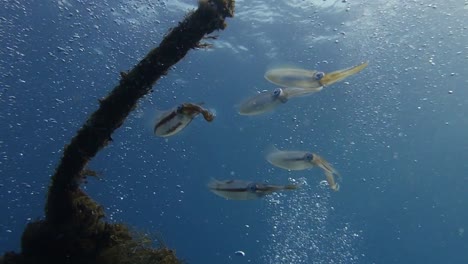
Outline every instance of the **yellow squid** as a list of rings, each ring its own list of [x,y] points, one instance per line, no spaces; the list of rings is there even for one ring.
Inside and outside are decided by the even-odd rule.
[[[266,72],[264,77],[272,83],[282,87],[294,87],[306,89],[312,92],[317,92],[323,89],[323,87],[327,86],[342,80],[361,71],[368,66],[368,61],[350,68],[339,70],[333,72],[327,73],[315,70],[309,70],[294,68],[278,68],[272,69]]]
[[[280,150],[273,146],[267,150],[265,158],[268,162],[277,167],[282,168],[288,170],[303,170],[314,167],[318,167],[322,169],[325,173],[326,179],[331,189],[335,191],[338,191],[340,187],[338,183],[335,180],[335,176],[339,176],[338,172],[323,158],[318,155],[314,153],[303,151],[284,151]]]
[[[210,122],[215,118],[214,114],[197,104],[191,103],[184,103],[173,109],[167,111],[160,115],[154,127],[154,132],[156,136],[166,137],[174,135],[179,132],[187,126],[197,115],[202,114],[206,121]]]
[[[300,186],[296,184],[284,185],[274,185],[263,183],[249,181],[239,180],[224,180],[222,181],[213,179],[208,183],[208,188],[215,194],[224,198],[232,200],[250,200],[257,199],[262,197],[279,191],[286,190],[294,190]]]
[[[268,81],[285,88],[277,88],[272,91],[264,91],[254,96],[249,98],[240,104],[239,109],[239,114],[244,115],[258,115],[272,110],[278,106],[285,103],[292,98],[305,96],[322,90],[324,86],[330,85],[334,83],[342,80],[363,70],[369,64],[366,62],[351,68],[335,71],[330,73],[326,73],[314,70],[309,70],[289,68],[278,68],[267,71],[265,77]]]

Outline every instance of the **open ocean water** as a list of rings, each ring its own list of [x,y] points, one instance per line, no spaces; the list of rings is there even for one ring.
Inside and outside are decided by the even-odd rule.
[[[142,99],[138,107],[113,136],[114,141],[91,162],[90,168],[101,173],[102,180],[91,179],[83,188],[104,207],[109,221],[127,223],[139,230],[160,236],[168,246],[189,263],[253,263],[257,264],[320,263],[468,263],[468,129],[468,2],[461,0],[408,1],[320,0],[237,0],[235,17],[227,20],[228,26],[207,50],[193,50],[154,86],[154,92]],[[195,0],[107,0],[103,1],[73,0],[1,0],[0,10],[0,251],[19,250],[21,233],[28,222],[42,217],[49,180],[61,156],[63,148],[98,105],[98,99],[105,96],[119,81],[119,72],[129,70],[175,26],[197,4]],[[369,60],[369,66],[361,72],[308,97],[292,99],[272,112],[252,117],[238,115],[237,108],[240,102],[259,91],[277,88],[263,78],[266,69],[286,65],[329,72],[356,65]],[[308,150],[320,154],[341,173],[340,192],[333,192],[326,185],[320,169],[289,172],[272,166],[264,160],[263,151],[272,144],[282,149]],[[304,183],[299,190],[276,194],[252,201],[229,201],[214,195],[205,186],[212,179],[237,179],[284,184],[294,181]],[[198,117],[182,132],[170,138],[155,137],[152,130],[156,113],[184,102],[201,102],[217,115],[211,124]],[[246,252],[244,257],[233,254],[238,249]]]

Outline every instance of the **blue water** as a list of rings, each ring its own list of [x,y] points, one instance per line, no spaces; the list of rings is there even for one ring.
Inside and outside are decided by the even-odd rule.
[[[451,0],[421,1],[300,1],[237,1],[236,14],[209,50],[193,50],[154,86],[154,92],[141,100],[138,107],[113,136],[114,141],[91,162],[90,168],[103,174],[101,180],[91,179],[84,187],[89,194],[105,207],[108,221],[127,223],[141,231],[161,235],[168,246],[175,249],[179,258],[195,263],[468,263],[468,188],[468,63],[468,2]],[[1,1],[0,14],[0,251],[19,250],[21,233],[26,223],[42,217],[47,187],[64,147],[86,119],[98,106],[98,99],[106,95],[119,82],[119,72],[130,69],[195,5],[197,1],[84,1],[26,1]],[[262,77],[273,66],[290,65],[329,72],[355,65],[368,60],[370,65],[364,71],[308,97],[291,100],[271,113],[252,117],[237,115],[236,105],[258,91],[276,88]],[[336,167],[342,176],[340,192],[333,192],[321,183],[324,179],[319,169],[289,172],[273,167],[263,159],[262,151],[272,143],[282,149],[308,150],[320,154]],[[283,184],[293,180],[304,182],[303,189],[250,201],[227,201],[209,192],[205,186],[211,178],[252,180]],[[152,135],[152,125],[157,111],[168,109],[183,102],[202,102],[218,116],[211,124],[198,117],[184,131],[166,140]],[[245,257],[235,256],[236,250],[244,250]]]

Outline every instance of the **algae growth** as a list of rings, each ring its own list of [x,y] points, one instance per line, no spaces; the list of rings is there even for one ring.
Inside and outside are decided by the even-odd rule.
[[[94,176],[85,166],[95,155],[110,142],[112,133],[121,126],[128,115],[136,106],[138,100],[151,91],[153,85],[159,78],[167,73],[169,69],[186,55],[189,50],[203,46],[200,42],[206,34],[226,28],[225,18],[234,16],[234,0],[202,0],[195,11],[188,14],[182,22],[168,33],[158,47],[152,50],[128,73],[122,73],[120,83],[103,99],[99,100],[99,107],[89,118],[66,147],[60,162],[51,180],[45,210],[46,218],[32,222],[27,225],[21,238],[21,253],[7,252],[0,260],[0,264],[27,263],[71,263],[85,263],[89,264],[96,263],[133,263],[181,263],[173,251],[164,246],[152,247],[151,239],[146,236],[133,232],[124,224],[106,222],[103,208],[80,189],[80,185],[87,175]]]

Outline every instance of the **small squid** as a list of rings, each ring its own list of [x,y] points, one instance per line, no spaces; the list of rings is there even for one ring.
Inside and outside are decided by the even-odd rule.
[[[335,191],[338,191],[340,187],[338,183],[335,180],[335,176],[339,176],[338,172],[324,159],[318,155],[314,153],[303,151],[286,151],[278,150],[276,147],[272,146],[267,152],[265,157],[268,162],[277,167],[282,168],[288,170],[303,170],[314,167],[318,167],[322,169],[325,173],[326,179],[331,189]]]
[[[239,114],[244,115],[258,115],[272,110],[278,106],[285,103],[290,99],[296,97],[301,97],[321,91],[325,85],[329,85],[342,80],[363,70],[369,64],[366,62],[351,68],[335,71],[336,72],[326,73],[314,70],[309,70],[289,68],[278,68],[267,71],[265,77],[268,81],[285,88],[277,88],[272,91],[264,91],[254,96],[249,98],[240,104],[239,109]]]
[[[240,104],[239,109],[239,114],[244,115],[256,115],[261,114],[274,109],[279,105],[286,103],[289,99],[294,97],[303,96],[311,93],[310,91],[305,89],[299,88],[277,88],[272,91],[264,91],[254,96],[249,98],[245,101]]]
[[[251,200],[259,198],[279,191],[286,190],[295,190],[300,186],[296,184],[284,185],[273,185],[262,183],[240,180],[225,180],[221,181],[213,179],[209,182],[208,187],[211,191],[217,195],[227,199],[236,200]]]
[[[315,70],[309,70],[294,68],[278,68],[272,69],[266,72],[264,77],[272,83],[282,87],[294,87],[306,89],[312,92],[317,92],[323,89],[323,87],[335,83],[344,79],[361,71],[368,66],[368,61],[350,68],[339,70],[330,73],[326,73]]]
[[[165,112],[159,117],[154,127],[154,132],[156,136],[166,137],[171,136],[179,132],[187,126],[197,115],[201,113],[206,121],[210,122],[215,118],[214,114],[207,110],[203,108],[199,105],[191,103],[183,103],[176,108]]]

